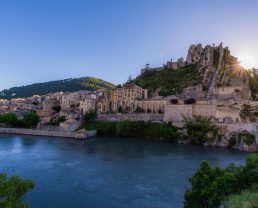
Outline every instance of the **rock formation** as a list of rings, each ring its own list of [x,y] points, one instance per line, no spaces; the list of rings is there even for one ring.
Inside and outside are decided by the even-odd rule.
[[[201,44],[191,45],[188,51],[186,62],[188,66],[189,65],[195,64],[198,71],[202,79],[202,85],[206,94],[206,98],[210,103],[213,99],[217,100],[221,98],[222,99],[231,99],[246,100],[250,99],[249,81],[247,72],[244,68],[240,66],[239,61],[234,56],[230,55],[230,52],[228,48],[223,48],[222,43],[218,46],[212,46],[208,45],[203,48]],[[225,96],[220,96],[219,93],[221,93]]]

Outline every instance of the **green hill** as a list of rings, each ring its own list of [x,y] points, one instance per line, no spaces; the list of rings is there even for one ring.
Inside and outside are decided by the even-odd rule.
[[[110,89],[114,88],[114,84],[96,78],[90,77],[81,77],[83,78],[79,78],[60,80],[41,83],[37,83],[30,85],[18,87],[14,87],[9,89],[6,89],[0,92],[0,98],[8,99],[12,98],[25,97],[29,97],[33,95],[43,95],[49,93],[59,92],[63,91],[64,92],[68,91],[70,92],[82,90],[89,90],[106,89]]]
[[[177,70],[166,69],[158,71],[147,71],[137,77],[133,80],[134,83],[146,89],[148,89],[149,93],[153,93],[158,90],[159,94],[159,95],[166,96],[177,93],[181,93],[184,88],[189,86],[193,86],[199,84],[202,80],[202,76],[199,74],[197,68],[196,70],[196,65],[189,65],[189,66],[181,68]]]

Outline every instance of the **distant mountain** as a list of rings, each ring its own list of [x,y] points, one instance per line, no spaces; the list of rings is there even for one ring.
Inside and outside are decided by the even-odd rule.
[[[84,77],[80,78],[77,78],[61,80],[47,82],[41,83],[37,83],[30,85],[18,87],[14,87],[9,89],[7,89],[0,91],[0,98],[8,99],[13,98],[25,97],[29,97],[33,95],[42,95],[50,93],[59,92],[63,91],[64,92],[68,91],[70,92],[82,90],[88,90],[107,89],[111,89],[115,87],[116,86],[111,83],[107,82],[103,80],[91,77]]]

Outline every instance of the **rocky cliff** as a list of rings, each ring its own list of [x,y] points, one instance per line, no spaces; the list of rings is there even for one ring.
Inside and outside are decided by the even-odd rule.
[[[170,67],[167,65],[162,70],[148,69],[134,80],[135,83],[143,87],[148,89],[150,93],[157,94],[165,96],[174,94],[182,98],[192,98],[204,100],[208,100],[210,103],[216,100],[220,101],[227,100],[243,101],[251,99],[251,94],[249,80],[251,71],[243,68],[237,58],[231,55],[230,51],[227,47],[223,47],[222,43],[218,46],[214,46],[208,45],[204,47],[200,44],[195,45],[191,45],[188,51],[187,58],[182,67],[176,68]]]
[[[205,95],[208,100],[217,99],[223,99],[223,96],[219,96],[223,94],[225,98],[232,98],[247,100],[251,98],[251,93],[249,87],[249,72],[242,67],[241,67],[239,62],[237,58],[231,55],[229,49],[223,47],[222,43],[218,46],[212,46],[208,45],[203,48],[201,44],[195,45],[191,45],[188,52],[186,61],[188,65],[196,64],[196,69],[202,78],[202,82],[200,83],[205,91]]]

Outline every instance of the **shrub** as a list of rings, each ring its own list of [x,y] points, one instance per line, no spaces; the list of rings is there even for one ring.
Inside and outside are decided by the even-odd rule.
[[[66,117],[64,116],[60,116],[57,121],[59,123],[64,122],[66,119]]]
[[[244,144],[249,145],[251,145],[255,143],[255,139],[254,135],[245,130],[240,130],[236,132],[232,132],[230,136],[229,145],[229,147],[234,147],[239,146],[244,143]]]
[[[128,121],[110,121],[98,121],[86,123],[85,122],[84,127],[88,130],[96,129],[98,133],[98,135],[112,135],[117,136],[138,137],[149,138],[158,139],[162,138],[169,141],[176,141],[180,139],[181,135],[178,128],[174,126],[170,123],[146,122],[142,121],[132,121],[126,120]]]
[[[95,121],[97,117],[97,111],[95,110],[91,110],[87,112],[86,112],[84,116],[84,121],[89,122]]]
[[[183,127],[186,131],[187,136],[189,140],[191,143],[202,144],[210,139],[217,139],[218,135],[218,128],[214,125],[213,125],[211,121],[211,117],[195,116],[192,118],[184,116],[183,117],[183,121],[184,125]]]
[[[232,164],[225,168],[219,167],[221,166],[211,167],[207,161],[202,161],[199,167],[194,175],[190,178],[190,182],[193,187],[185,192],[184,201],[184,207],[187,208],[217,208],[224,201],[226,197],[232,194],[236,194],[241,192],[250,188],[254,185],[258,185],[258,156],[255,154],[250,154],[247,158],[245,166],[236,166]]]

